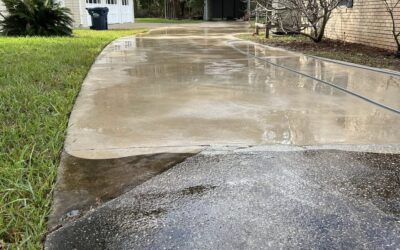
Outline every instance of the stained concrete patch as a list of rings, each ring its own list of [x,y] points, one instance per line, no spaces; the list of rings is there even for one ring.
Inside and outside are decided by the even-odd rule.
[[[189,158],[180,164],[142,184],[125,194],[89,213],[82,218],[69,224],[49,235],[46,244],[46,249],[225,249],[238,248],[242,249],[277,248],[372,248],[397,249],[400,245],[400,155],[340,151],[336,150],[306,150],[280,152],[264,151],[211,154],[200,154]]]
[[[53,228],[60,224],[76,219],[87,211],[98,206],[103,203],[117,197],[125,192],[168,169],[188,157],[194,155],[191,153],[168,153],[152,154],[110,159],[85,159],[72,156],[64,152],[59,169],[58,178],[54,193],[52,212],[49,218],[48,228]]]

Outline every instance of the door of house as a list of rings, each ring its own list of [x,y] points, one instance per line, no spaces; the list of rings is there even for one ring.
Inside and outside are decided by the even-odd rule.
[[[133,4],[132,0],[119,0],[121,1],[120,10],[121,19],[121,23],[133,22]]]
[[[230,19],[239,18],[243,17],[244,13],[244,11],[246,8],[246,4],[244,1],[240,0],[214,0],[213,2],[212,0],[211,11],[212,15],[210,16],[214,19]]]
[[[108,15],[108,23],[111,24],[115,23],[119,23],[121,22],[121,18],[120,11],[121,0],[102,0],[105,1],[105,7],[108,7],[109,10]]]
[[[212,18],[215,19],[222,19],[223,17],[223,0],[214,0],[216,1],[212,1],[212,7],[211,5],[212,13]]]

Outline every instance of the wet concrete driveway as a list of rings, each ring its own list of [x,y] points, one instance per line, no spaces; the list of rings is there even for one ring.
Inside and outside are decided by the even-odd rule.
[[[101,53],[86,78],[70,119],[64,153],[58,176],[49,228],[59,228],[48,235],[46,249],[169,249],[358,248],[380,248],[397,249],[400,244],[400,74],[340,64],[239,40],[231,34],[249,31],[242,23],[207,23],[196,26],[157,29],[143,35],[116,40]]]
[[[180,152],[198,149],[205,145],[244,145],[277,144],[311,145],[322,144],[387,144],[400,142],[400,113],[393,112],[322,82],[271,64],[278,64],[330,83],[384,106],[400,111],[400,76],[392,75],[328,62],[281,50],[263,47],[253,44],[234,40],[229,34],[247,31],[243,25],[206,28],[198,27],[161,29],[135,38],[119,39],[106,48],[93,66],[84,84],[70,120],[66,149],[69,154],[84,158],[111,158],[169,151]]]

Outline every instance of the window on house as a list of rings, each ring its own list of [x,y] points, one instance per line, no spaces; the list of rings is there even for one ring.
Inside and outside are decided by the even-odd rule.
[[[101,0],[86,0],[86,3],[95,4],[100,4],[101,2]]]
[[[117,0],[106,0],[106,3],[109,4],[117,4]]]
[[[129,0],[122,0],[122,5],[129,5]]]
[[[340,0],[338,4],[338,7],[342,7],[351,8],[353,7],[353,0]]]

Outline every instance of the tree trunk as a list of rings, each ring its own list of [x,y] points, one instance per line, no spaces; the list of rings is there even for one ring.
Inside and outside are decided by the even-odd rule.
[[[315,24],[313,27],[313,34],[311,35],[311,39],[315,42],[317,43],[319,41],[317,41],[319,34],[318,36],[319,32],[318,34],[318,28]]]
[[[314,42],[318,43],[321,42],[324,36],[325,29],[328,21],[329,19],[329,15],[325,9],[325,12],[320,29],[316,29],[316,33],[317,33],[315,38],[314,41]]]
[[[318,43],[322,41],[324,34],[325,27],[324,26],[319,30],[318,34],[315,39],[314,42]]]
[[[265,38],[269,38],[270,37],[270,33],[271,23],[272,14],[270,10],[271,8],[272,10],[271,1],[268,1],[268,5],[267,6],[268,10],[266,12],[266,17],[265,26],[266,24],[265,31]]]
[[[258,35],[259,35],[259,30],[258,23],[259,19],[258,12],[256,12],[255,27],[255,34]]]

